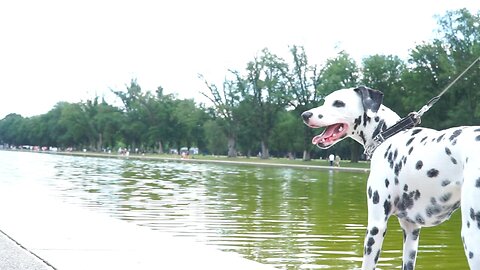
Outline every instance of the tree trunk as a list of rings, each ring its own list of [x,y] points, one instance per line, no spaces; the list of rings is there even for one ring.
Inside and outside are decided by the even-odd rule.
[[[164,152],[161,140],[158,140],[158,154],[163,154]]]
[[[305,126],[304,129],[304,146],[303,157],[303,161],[310,161],[311,159],[311,150],[310,150],[312,145],[311,140],[313,139],[311,139],[313,135],[311,134],[313,134],[310,127]]]
[[[311,152],[308,150],[304,150],[303,153],[303,161],[310,161],[311,159]]]
[[[360,148],[360,144],[355,141],[352,141],[351,148],[351,163],[358,163],[359,159]]]
[[[262,140],[261,143],[261,158],[264,159],[268,159],[269,157],[269,151],[267,143],[264,141],[266,140]]]
[[[97,143],[96,148],[97,151],[101,151],[103,149],[101,149],[103,144],[103,140],[102,133],[98,133],[98,139]]]
[[[234,136],[229,136],[228,139],[228,157],[237,157],[236,145],[236,141]]]

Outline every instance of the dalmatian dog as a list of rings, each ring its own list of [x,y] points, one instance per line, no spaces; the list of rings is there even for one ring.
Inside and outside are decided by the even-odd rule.
[[[375,269],[379,257],[387,227],[387,221],[393,215],[397,216],[403,231],[404,236],[402,269],[407,270],[415,268],[420,232],[421,228],[434,226],[446,221],[457,208],[461,207],[462,221],[461,235],[470,269],[480,270],[480,127],[464,126],[439,131],[426,128],[413,128],[402,131],[387,139],[375,149],[371,158],[371,168],[367,183],[368,223],[364,246],[362,269]],[[328,148],[345,138],[350,137],[366,147],[374,143],[373,137],[401,120],[397,114],[382,104],[383,96],[382,92],[364,87],[338,90],[325,97],[323,105],[301,113],[303,120],[309,127],[316,128],[325,127],[323,133],[313,138],[312,143],[323,149]]]

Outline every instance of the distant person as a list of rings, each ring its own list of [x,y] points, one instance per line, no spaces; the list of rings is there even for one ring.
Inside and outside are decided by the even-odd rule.
[[[333,166],[335,157],[334,154],[330,154],[329,157],[330,166]]]
[[[339,155],[336,155],[335,160],[335,165],[336,167],[340,167],[340,163],[341,159]]]

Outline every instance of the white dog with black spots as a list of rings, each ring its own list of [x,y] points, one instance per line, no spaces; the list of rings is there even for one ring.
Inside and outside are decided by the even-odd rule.
[[[480,270],[480,127],[464,126],[439,131],[426,128],[414,128],[403,131],[389,138],[377,147],[371,158],[371,168],[367,183],[368,209],[368,223],[364,246],[362,269],[369,270],[375,269],[379,257],[387,227],[387,222],[391,215],[396,215],[404,232],[403,257],[402,270],[414,269],[415,265],[421,228],[437,225],[447,220],[456,209],[461,207],[462,221],[461,235],[470,269]],[[345,138],[350,137],[366,147],[374,143],[373,138],[379,133],[390,127],[401,119],[397,114],[382,104],[384,93],[365,87],[338,90],[325,97],[323,105],[303,113],[302,118],[307,125],[313,128],[325,127],[324,132],[312,139],[312,143],[323,149],[328,148]]]

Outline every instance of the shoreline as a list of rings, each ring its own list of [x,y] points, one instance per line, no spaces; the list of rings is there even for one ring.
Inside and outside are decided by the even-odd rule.
[[[321,165],[299,164],[291,164],[279,162],[270,162],[248,161],[234,160],[212,159],[168,157],[163,156],[141,155],[127,155],[129,156],[115,154],[88,152],[38,152],[36,153],[53,154],[71,156],[78,156],[89,157],[106,158],[129,159],[159,161],[187,162],[196,163],[206,163],[230,165],[260,166],[267,167],[274,167],[285,168],[302,169],[325,170],[340,171],[351,172],[366,173],[370,172],[370,168],[344,167],[334,167]]]

